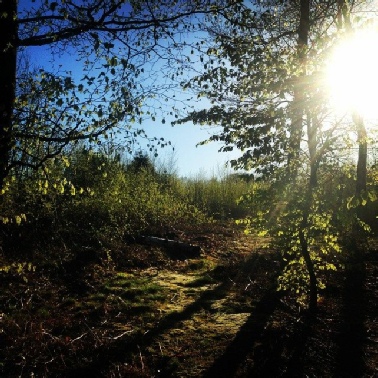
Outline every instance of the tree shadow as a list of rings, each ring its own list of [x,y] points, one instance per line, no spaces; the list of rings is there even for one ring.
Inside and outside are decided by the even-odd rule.
[[[305,377],[306,349],[307,342],[313,333],[316,319],[310,313],[304,313],[298,319],[298,314],[293,312],[293,309],[283,305],[280,299],[284,295],[276,291],[275,287],[271,287],[260,300],[252,313],[223,353],[204,374],[203,378],[257,377],[285,377],[289,378],[300,377]],[[279,321],[279,325],[273,327],[271,323]]]
[[[87,356],[87,365],[71,369],[64,377],[75,377],[89,374],[93,377],[102,377],[101,372],[106,371],[112,365],[126,362],[132,355],[136,355],[141,349],[146,350],[156,339],[160,335],[170,330],[178,327],[179,323],[190,318],[196,313],[202,310],[211,310],[211,303],[224,298],[235,283],[229,276],[226,267],[226,272],[221,269],[217,269],[216,276],[219,281],[222,274],[223,279],[221,283],[215,287],[202,292],[198,298],[179,312],[173,312],[163,317],[154,327],[143,333],[139,332],[125,339],[116,340],[109,344],[101,346],[95,351],[96,355]],[[252,349],[255,341],[260,339],[269,318],[276,308],[281,295],[277,292],[275,284],[265,289],[264,293],[251,314],[234,339],[220,358],[219,357],[203,376],[208,377],[231,377],[242,364],[244,359]],[[271,268],[264,265],[268,263],[265,256],[264,258],[254,253],[250,258],[232,266],[232,274],[239,275],[256,268],[265,270]],[[160,371],[159,376],[172,376],[173,373],[166,370],[167,361],[163,360],[156,363],[162,366],[153,366],[153,370]]]
[[[286,332],[281,328],[274,332],[266,331],[262,339],[262,347],[258,354],[254,355],[255,359],[253,367],[248,372],[248,377],[285,377],[290,378],[301,377],[305,377],[305,351],[307,340],[311,336],[313,323],[313,318],[309,316],[304,316],[300,321],[296,321],[291,330]]]
[[[182,311],[170,313],[160,320],[156,326],[144,333],[138,333],[126,340],[117,340],[108,345],[100,346],[96,352],[96,356],[88,356],[88,360],[92,361],[84,366],[72,368],[65,375],[66,378],[73,377],[84,376],[99,377],[103,376],[101,372],[106,371],[112,364],[125,362],[129,358],[132,353],[135,353],[142,348],[146,348],[154,341],[156,337],[170,329],[175,328],[180,322],[190,318],[197,312],[207,307],[210,300],[223,299],[233,283],[225,281],[214,288],[206,290],[201,294],[197,300],[185,307]]]
[[[261,299],[256,306],[253,312],[239,330],[232,342],[228,346],[223,354],[215,360],[213,364],[203,375],[204,378],[220,377],[233,377],[241,366],[244,364],[246,359],[255,347],[255,343],[259,341],[269,318],[274,311],[279,301],[279,294],[276,290],[271,288]]]
[[[363,349],[366,341],[366,330],[364,324],[366,315],[367,303],[365,290],[366,268],[364,261],[352,262],[346,272],[343,296],[343,301],[341,317],[341,326],[336,338],[336,342],[338,346],[338,352],[334,377],[362,377],[365,370],[364,353]]]

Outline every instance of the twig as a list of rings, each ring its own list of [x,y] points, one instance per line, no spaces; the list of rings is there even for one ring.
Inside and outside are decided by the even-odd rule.
[[[57,337],[49,333],[42,329],[42,334],[49,336],[51,339],[56,340],[60,340],[59,337]]]
[[[132,330],[128,330],[130,331],[126,331],[117,336],[110,338],[111,339],[116,340],[122,337],[126,334],[131,333],[134,331]]]
[[[143,372],[144,370],[144,365],[143,358],[141,352],[141,350],[138,344],[139,354],[139,355],[141,363],[141,368]]]
[[[178,294],[177,291],[170,300],[170,302],[174,302],[174,300]]]
[[[87,332],[86,332],[80,336],[76,338],[71,340],[70,343],[72,343],[80,339],[89,333]]]
[[[88,325],[88,324],[84,322],[83,324],[87,327],[89,331],[97,341],[101,343],[101,340],[99,338]]]
[[[249,282],[246,286],[244,290],[246,291],[249,287],[249,286],[254,285],[252,284],[256,281],[252,281],[250,277],[248,275]]]

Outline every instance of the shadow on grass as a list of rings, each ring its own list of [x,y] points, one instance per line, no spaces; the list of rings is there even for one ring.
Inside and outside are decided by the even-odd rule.
[[[88,373],[92,377],[103,377],[101,372],[106,371],[108,367],[115,363],[121,363],[127,360],[132,353],[136,353],[141,348],[146,348],[153,342],[155,338],[164,332],[177,326],[177,323],[190,318],[195,313],[207,307],[209,300],[220,299],[224,297],[232,284],[227,281],[212,289],[204,291],[197,300],[189,305],[180,312],[174,312],[161,319],[157,325],[143,334],[138,333],[129,340],[122,340],[116,341],[109,345],[100,348],[97,352],[97,356],[90,356],[92,361],[84,366],[72,369],[64,376],[69,377],[87,376]]]
[[[292,336],[288,341],[286,346],[287,350],[286,352],[287,354],[286,365],[282,364],[285,368],[281,370],[281,377],[290,378],[297,378],[307,377],[308,375],[305,370],[306,350],[307,350],[306,346],[307,340],[311,337],[313,328],[316,324],[314,323],[314,319],[310,317],[306,317],[300,325],[299,323]]]
[[[278,360],[282,350],[277,346],[273,354],[269,354],[270,350],[265,350],[266,326],[271,316],[277,307],[281,294],[276,291],[274,273],[270,282],[270,286],[263,290],[261,299],[257,300],[253,311],[224,352],[202,376],[209,378],[214,377],[233,377],[238,370],[242,369],[246,374],[251,365],[244,365],[245,360],[251,352],[255,353],[254,347],[256,342],[261,344],[260,352],[258,356],[253,356],[253,360],[257,357],[257,365],[254,364],[251,374],[267,371],[274,372],[266,367],[272,367],[271,363],[274,359]],[[146,350],[158,336],[170,330],[178,327],[180,322],[189,319],[196,313],[204,309],[209,310],[213,301],[224,298],[235,283],[227,274],[227,272],[223,272],[222,282],[214,288],[206,290],[192,303],[179,312],[170,313],[163,318],[152,328],[145,333],[138,333],[126,340],[122,339],[113,342],[109,345],[102,346],[96,350],[96,356],[88,356],[87,361],[91,361],[81,368],[72,369],[64,376],[69,377],[83,376],[89,374],[93,377],[102,377],[101,372],[106,371],[112,365],[126,362],[132,355],[136,355],[141,349]],[[272,271],[267,258],[254,254],[248,259],[233,267],[232,271],[237,275],[257,268],[266,272]],[[172,376],[173,372],[163,371],[163,366],[154,366],[153,369],[161,370],[159,376]],[[218,282],[222,273],[218,271]],[[266,336],[274,339],[275,335]],[[278,368],[277,363],[273,362],[274,366]]]
[[[237,371],[245,362],[247,357],[252,351],[256,342],[260,339],[266,324],[269,318],[274,311],[278,302],[279,296],[275,289],[270,289],[257,304],[253,312],[237,333],[233,341],[228,346],[224,352],[202,376],[206,378],[221,377],[234,377]]]

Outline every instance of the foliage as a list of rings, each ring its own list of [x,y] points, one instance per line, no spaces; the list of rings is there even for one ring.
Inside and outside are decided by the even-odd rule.
[[[27,284],[28,280],[27,276],[29,272],[31,272],[35,271],[36,267],[30,262],[25,262],[21,263],[19,262],[15,262],[9,263],[1,262],[0,265],[0,278],[1,276],[3,282],[7,281],[7,279],[10,279],[19,278]]]
[[[230,6],[228,1],[181,0],[170,2],[152,1],[127,3],[115,0],[86,1],[78,5],[75,0],[61,1],[38,0],[31,3],[12,0],[0,3],[0,13],[3,21],[0,26],[0,58],[2,69],[0,77],[0,135],[0,191],[4,188],[6,176],[23,166],[37,168],[44,167],[46,161],[61,154],[69,143],[84,140],[95,142],[121,130],[128,146],[145,133],[140,127],[133,128],[134,123],[141,123],[146,116],[156,118],[158,106],[146,106],[146,98],[155,98],[157,94],[167,98],[166,91],[172,86],[172,82],[158,83],[146,69],[158,64],[169,73],[171,64],[164,65],[164,59],[177,61],[176,51],[183,47],[179,39],[182,34],[198,30],[197,16],[222,12]],[[17,57],[31,46],[38,47],[47,46],[53,51],[54,61],[50,73],[46,67],[28,72],[16,72]],[[58,58],[67,53],[80,64],[81,74],[70,72],[65,61],[62,68]],[[157,144],[166,144],[161,139]]]
[[[213,217],[219,217],[220,211],[223,218],[230,216],[229,211],[237,211],[236,200],[246,188],[247,184],[234,178],[225,178],[221,181],[203,179],[199,185],[166,173],[159,173],[149,160],[149,166],[136,168],[134,160],[127,164],[122,162],[118,156],[108,156],[81,146],[70,152],[70,157],[57,158],[48,162],[44,171],[29,172],[13,182],[6,194],[3,195],[2,211],[3,217],[3,252],[19,255],[22,251],[29,255],[33,251],[44,250],[53,243],[58,250],[63,246],[69,249],[93,248],[106,251],[123,244],[128,237],[146,234],[163,234],[174,231],[184,225],[206,222]]]
[[[285,265],[283,272],[279,279],[279,289],[284,290],[291,290],[298,294],[298,298],[301,303],[305,305],[307,299],[309,278],[308,271],[302,252],[302,246],[300,240],[299,232],[301,225],[303,214],[301,210],[301,204],[304,200],[300,193],[295,193],[293,198],[291,198],[284,211],[277,220],[277,239],[278,246],[283,252],[283,258]],[[317,284],[320,289],[325,289],[324,277],[321,276],[322,271],[335,270],[339,260],[337,254],[341,252],[339,233],[338,226],[332,222],[333,215],[319,200],[319,193],[315,193],[315,197],[311,208],[307,226],[303,231],[314,267],[317,274]],[[293,196],[293,188],[291,188],[291,197]]]
[[[249,203],[254,211],[249,216],[237,221],[245,225],[247,233],[267,238],[271,247],[279,251],[282,257],[282,271],[278,279],[279,290],[294,293],[300,305],[305,307],[308,302],[309,284],[309,273],[302,252],[302,247],[299,232],[303,230],[308,249],[316,272],[318,289],[323,290],[329,281],[329,273],[343,267],[346,257],[340,252],[347,252],[352,244],[350,239],[354,234],[355,214],[354,209],[347,206],[355,192],[354,167],[350,165],[325,164],[320,170],[318,179],[319,183],[318,187],[313,191],[307,224],[303,227],[303,216],[306,203],[306,183],[305,178],[298,180],[293,184],[288,183],[284,187],[281,182],[272,180],[261,182],[251,188],[250,192],[244,195],[242,201]],[[370,202],[366,205],[369,211],[376,214],[374,203]],[[367,224],[362,221],[361,225],[366,229]]]
[[[306,91],[306,97],[300,105],[306,108],[310,103],[313,108],[321,106],[319,102],[324,92],[319,75],[321,61],[331,38],[324,30],[332,31],[336,2],[313,2],[311,10],[314,21],[312,43],[307,52],[307,75],[305,79],[299,77],[302,69],[297,46],[299,15],[298,3],[268,1],[261,5],[257,2],[241,7],[239,12],[232,15],[225,21],[218,20],[210,32],[212,38],[202,50],[204,73],[183,84],[185,88],[192,88],[199,96],[207,97],[211,102],[211,107],[201,110],[195,110],[178,122],[192,121],[198,124],[221,125],[220,131],[210,137],[209,141],[221,141],[224,145],[220,151],[241,150],[241,157],[231,162],[234,167],[252,170],[256,174],[271,174],[281,166],[287,163],[293,146],[295,115],[297,107],[294,103],[296,90]],[[317,87],[308,92],[309,83]],[[323,138],[328,139],[326,133]]]
[[[237,203],[241,196],[249,190],[251,184],[235,175],[226,174],[222,177],[213,177],[209,179],[198,175],[196,177],[185,180],[182,185],[183,194],[188,200],[191,203],[215,219],[220,219],[239,218],[248,213],[250,210],[241,203]]]

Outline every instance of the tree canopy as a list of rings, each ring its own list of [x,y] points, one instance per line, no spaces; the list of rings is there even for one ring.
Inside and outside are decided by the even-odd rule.
[[[39,0],[28,2],[13,0],[0,3],[0,13],[3,20],[0,27],[0,60],[2,69],[0,75],[0,108],[0,187],[3,187],[5,179],[13,168],[24,165],[34,168],[42,167],[45,161],[61,153],[70,142],[80,140],[94,140],[120,126],[126,131],[128,142],[143,134],[143,130],[132,130],[131,123],[141,121],[142,105],[146,97],[155,95],[168,84],[157,85],[148,81],[149,85],[143,85],[141,78],[145,64],[174,57],[172,50],[179,47],[179,35],[196,30],[198,25],[195,21],[196,16],[223,12],[234,2],[206,0],[164,2],[160,1],[133,1],[109,0],[61,1]],[[58,72],[49,72],[43,67],[28,73],[19,71],[16,75],[17,58],[20,52],[31,46],[49,46],[57,56],[64,53],[72,54],[73,58],[80,60],[83,65],[82,77],[78,83],[71,77],[72,73],[63,66]]]
[[[298,149],[298,142],[293,140],[295,133],[293,127],[299,107],[296,102],[300,103],[301,109],[310,106],[318,111],[321,106],[325,107],[324,94],[324,84],[321,80],[321,66],[324,56],[329,49],[337,26],[339,7],[338,2],[312,2],[311,17],[307,32],[301,31],[300,25],[308,23],[302,19],[299,2],[283,2],[272,1],[243,7],[241,12],[228,19],[213,26],[211,30],[213,44],[204,53],[204,72],[185,85],[193,88],[202,96],[209,98],[212,104],[210,108],[194,111],[180,122],[191,120],[197,123],[205,123],[223,126],[221,132],[211,136],[209,140],[224,142],[223,152],[235,148],[244,152],[239,159],[231,162],[236,168],[253,169],[258,174],[270,173],[287,161],[295,144]],[[305,115],[300,113],[299,118],[304,119]],[[302,137],[301,129],[298,137]]]

